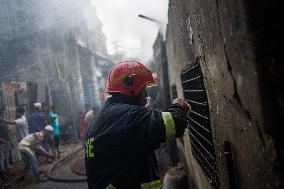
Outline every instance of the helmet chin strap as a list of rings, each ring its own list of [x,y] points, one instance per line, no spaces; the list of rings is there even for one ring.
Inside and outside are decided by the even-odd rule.
[[[139,105],[144,106],[147,104],[147,98],[146,98],[148,95],[146,89],[145,91],[145,86],[144,89],[143,87],[138,95],[139,103]]]
[[[130,104],[141,106],[145,106],[146,102],[146,98],[145,93],[142,88],[142,90],[137,94],[136,95],[134,91],[133,90],[133,95],[129,95],[129,96],[122,93],[113,93],[111,94],[113,98],[117,100],[119,102]]]

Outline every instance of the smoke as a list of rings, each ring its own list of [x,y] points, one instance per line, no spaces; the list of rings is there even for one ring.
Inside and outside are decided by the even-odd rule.
[[[122,0],[92,0],[92,2],[97,8],[98,15],[101,20],[103,24],[103,32],[106,34],[109,53],[114,54],[118,51],[122,51],[130,57],[135,57],[139,60],[143,62],[147,62],[152,56],[152,46],[159,30],[161,26],[164,33],[167,21],[168,0]],[[139,13],[145,15],[160,21],[165,24],[154,23],[148,20],[144,19],[138,17]]]
[[[165,33],[165,31],[167,20],[168,0],[146,0],[142,1],[138,0],[47,0],[40,0],[35,2],[38,4],[38,15],[40,15],[38,19],[38,26],[41,31],[46,32],[55,31],[63,34],[75,30],[80,33],[80,29],[83,32],[87,30],[94,33],[93,37],[95,41],[99,41],[95,37],[103,35],[95,35],[99,28],[102,28],[106,38],[108,52],[111,54],[124,54],[128,57],[132,57],[143,62],[147,62],[152,56],[152,46],[159,30]],[[138,17],[139,13],[145,15],[160,21],[165,24],[156,23]],[[78,36],[78,44],[85,46],[84,40]]]
[[[85,28],[91,31],[95,31],[97,27],[101,25],[100,21],[97,19],[96,10],[95,6],[91,5],[88,0],[50,0],[45,3],[38,1],[38,11],[37,15],[39,15],[39,19],[38,26],[41,31],[57,30],[62,32],[66,32],[71,31],[75,29],[80,30],[80,28],[85,29]]]
[[[7,48],[5,44],[1,49],[0,62],[1,65],[0,74],[5,73],[3,76],[1,75],[0,80],[11,78],[31,80],[39,75],[43,75],[41,71],[47,69],[52,71],[44,74],[49,74],[56,75],[56,70],[52,69],[56,63],[63,64],[66,60],[66,53],[69,52],[68,46],[69,40],[75,39],[78,45],[83,46],[88,46],[89,49],[99,51],[105,53],[105,44],[104,37],[101,32],[101,24],[96,15],[96,8],[90,2],[90,0],[48,0],[8,1],[0,2],[1,11],[0,18],[2,26],[0,29],[0,42],[2,39],[9,40],[14,40],[11,44],[13,48]],[[2,69],[4,64],[9,65],[8,68]],[[23,67],[23,64],[29,65]]]

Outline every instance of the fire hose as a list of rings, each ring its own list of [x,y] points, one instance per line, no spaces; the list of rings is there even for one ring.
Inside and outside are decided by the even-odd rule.
[[[81,159],[82,157],[79,155],[83,155],[82,150],[82,148],[79,148],[69,154],[66,155],[61,159],[49,168],[46,174],[49,179],[54,181],[61,182],[83,182],[87,180],[87,179],[84,172],[80,171],[75,168],[75,162]],[[68,160],[70,157],[74,157],[75,156],[77,157],[73,159],[71,165],[71,170],[76,174],[81,176],[77,177],[70,177],[68,178],[64,177],[60,177],[52,175],[52,172],[54,172],[54,170],[62,165],[64,161]]]

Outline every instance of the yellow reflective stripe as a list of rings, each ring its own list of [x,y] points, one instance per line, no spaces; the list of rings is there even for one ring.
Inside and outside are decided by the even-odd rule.
[[[162,112],[162,118],[165,125],[165,127],[167,139],[170,139],[175,138],[176,133],[175,128],[175,124],[171,113],[169,112]]]
[[[94,156],[93,148],[94,146],[93,147],[94,138],[90,138],[89,139],[88,138],[86,142],[85,146],[86,144],[86,148],[85,152],[87,157],[89,158],[93,158]]]
[[[141,189],[160,189],[161,187],[161,185],[160,180],[157,180],[149,182],[145,183],[142,183],[141,185]]]
[[[108,189],[116,189],[116,187],[111,184],[110,184],[105,188]]]

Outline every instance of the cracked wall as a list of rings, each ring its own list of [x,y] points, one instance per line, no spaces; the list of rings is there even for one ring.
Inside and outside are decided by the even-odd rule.
[[[170,0],[169,5],[169,22],[167,34],[167,53],[169,68],[170,86],[176,85],[177,91],[179,96],[183,98],[181,82],[179,76],[182,70],[186,68],[197,59],[200,61],[204,76],[204,80],[210,108],[211,124],[212,129],[220,181],[220,188],[229,188],[228,172],[223,150],[223,143],[227,140],[232,143],[233,153],[236,169],[236,177],[239,188],[277,188],[279,184],[277,176],[273,171],[274,159],[276,158],[272,137],[265,132],[265,122],[263,112],[263,100],[261,97],[259,85],[260,80],[257,65],[257,55],[255,49],[254,38],[254,34],[248,19],[247,5],[243,2],[230,0],[228,1],[206,1],[186,0],[176,1]],[[192,188],[212,188],[200,167],[193,157],[191,151],[189,140],[189,135],[184,137],[185,144],[179,142],[179,146],[188,165],[188,173]]]

